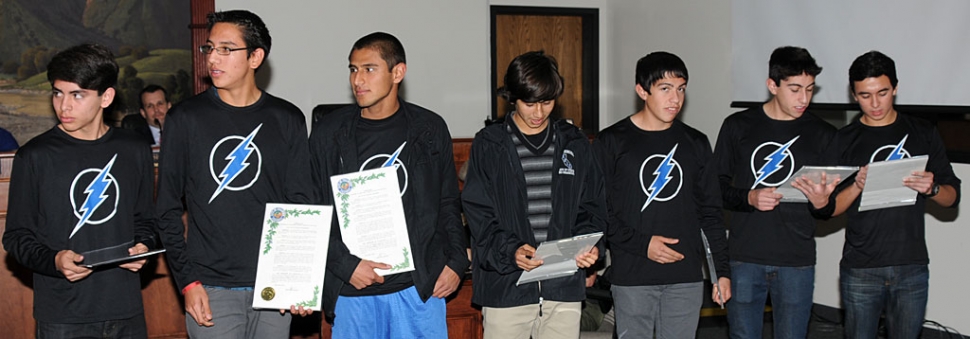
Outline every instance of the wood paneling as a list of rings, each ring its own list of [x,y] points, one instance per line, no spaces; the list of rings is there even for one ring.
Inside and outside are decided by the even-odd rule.
[[[565,79],[564,93],[556,102],[556,108],[561,117],[571,119],[575,125],[582,127],[583,119],[582,101],[583,97],[582,87],[583,79],[583,17],[575,16],[543,15],[520,15],[500,14],[495,17],[495,53],[496,83],[502,86],[504,77],[510,62],[517,56],[530,51],[544,50],[546,54],[553,56],[558,62],[560,75]],[[497,108],[499,118],[505,116],[511,109],[511,104],[499,97]]]
[[[199,52],[199,47],[205,44],[208,37],[206,15],[215,11],[215,7],[214,0],[190,0],[191,12],[191,22],[188,28],[191,30],[192,42],[193,70],[193,81],[194,93],[201,93],[209,87],[209,83],[205,79],[207,73],[206,64],[206,56]]]

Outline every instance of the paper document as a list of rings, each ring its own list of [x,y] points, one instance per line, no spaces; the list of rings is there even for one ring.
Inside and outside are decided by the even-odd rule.
[[[544,260],[542,265],[530,271],[523,271],[516,285],[537,281],[569,276],[575,273],[578,269],[576,262],[575,257],[582,253],[589,252],[592,248],[599,240],[603,235],[602,231],[589,234],[577,236],[570,238],[543,242],[538,247],[533,258]]]
[[[123,244],[80,253],[85,259],[78,265],[90,268],[113,264],[121,264],[127,262],[154,255],[160,253],[165,252],[165,249],[160,249],[134,255],[129,255],[128,248],[135,246],[131,241]]]
[[[705,251],[706,259],[708,268],[708,272],[709,278],[712,284],[712,288],[716,290],[717,296],[717,303],[720,305],[721,309],[725,309],[723,297],[721,293],[720,287],[718,282],[719,278],[717,275],[713,258],[708,239],[705,232],[701,229],[701,235],[702,241]]]
[[[859,167],[837,166],[803,166],[795,173],[782,185],[777,188],[775,192],[783,195],[781,202],[808,202],[807,197],[800,191],[791,185],[796,179],[804,176],[808,179],[816,183],[821,182],[821,174],[826,173],[826,182],[831,182],[834,180],[842,180],[848,177],[858,171]]]
[[[397,168],[392,166],[341,175],[331,176],[335,204],[342,240],[352,254],[360,258],[391,265],[391,270],[376,269],[375,272],[381,276],[412,271],[414,270],[412,254],[397,174]]]
[[[254,291],[253,308],[276,309],[288,309],[292,306],[301,306],[317,311],[321,310],[324,277],[332,216],[332,206],[266,203]]]
[[[859,206],[859,212],[887,208],[912,205],[916,203],[918,192],[903,185],[903,179],[912,176],[912,171],[924,171],[929,156],[923,155],[904,159],[876,162],[869,164],[867,175]]]

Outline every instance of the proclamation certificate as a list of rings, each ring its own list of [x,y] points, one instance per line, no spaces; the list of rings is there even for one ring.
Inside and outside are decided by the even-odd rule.
[[[343,242],[352,254],[360,258],[391,265],[391,269],[386,270],[376,269],[376,273],[382,276],[406,272],[414,270],[412,254],[396,168],[391,166],[358,172],[332,176],[331,180],[337,217]]]
[[[922,155],[903,159],[870,163],[869,166],[865,185],[861,194],[859,212],[878,209],[913,205],[917,202],[918,192],[904,185],[903,179],[912,175],[913,171],[923,171],[926,167],[928,156]]]
[[[603,232],[597,232],[564,239],[547,241],[540,243],[535,253],[534,258],[543,260],[543,264],[536,268],[530,271],[523,271],[515,285],[517,286],[526,283],[574,275],[579,269],[576,263],[575,257],[583,253],[589,252],[592,248],[599,240],[603,236]]]
[[[804,177],[816,183],[820,183],[823,172],[826,176],[827,182],[834,180],[841,180],[850,176],[858,171],[859,167],[835,166],[803,166],[782,185],[777,188],[775,192],[783,195],[781,202],[794,202],[799,203],[804,202],[808,202],[808,198],[800,191],[792,186],[796,179]]]
[[[301,306],[320,312],[323,293],[323,286],[332,216],[332,206],[267,203],[259,252],[257,272],[254,291],[253,308],[288,309],[292,306]]]

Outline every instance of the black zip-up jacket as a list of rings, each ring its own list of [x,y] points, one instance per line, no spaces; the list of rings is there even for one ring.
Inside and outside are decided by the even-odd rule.
[[[463,207],[471,230],[473,255],[473,303],[488,307],[512,307],[539,303],[540,294],[543,299],[564,302],[585,300],[584,269],[571,276],[547,280],[537,283],[514,285],[523,271],[516,265],[515,251],[524,244],[538,247],[528,220],[527,209],[526,183],[516,149],[503,123],[490,125],[477,133],[472,145],[468,172],[462,195]],[[589,140],[575,127],[562,120],[550,121],[551,132],[555,134],[555,148],[552,189],[552,215],[549,226],[548,241],[602,231],[605,227],[607,219],[604,178],[593,154]],[[600,256],[604,251],[600,245]]]
[[[401,100],[398,114],[404,114],[408,123],[407,144],[410,149],[401,159],[409,171],[409,184],[415,191],[402,199],[415,268],[410,274],[417,290],[423,300],[430,298],[438,277],[446,265],[461,277],[469,265],[466,250],[468,243],[461,222],[457,175],[455,169],[451,136],[443,119],[433,112]],[[310,138],[311,165],[318,200],[321,204],[334,205],[329,176],[357,172],[363,159],[359,159],[355,135],[361,108],[354,104],[326,115],[315,125]],[[342,240],[337,219],[334,215],[328,255],[323,305],[326,318],[332,322],[336,300],[343,285],[349,281],[361,258],[351,254]]]

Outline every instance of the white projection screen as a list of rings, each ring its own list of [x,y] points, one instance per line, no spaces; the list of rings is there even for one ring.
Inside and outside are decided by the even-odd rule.
[[[824,104],[854,104],[848,91],[848,68],[856,57],[870,50],[879,50],[895,60],[899,81],[896,105],[970,106],[970,0],[936,0],[920,1],[898,0],[849,0],[787,1],[732,0],[732,68],[733,102],[763,102],[769,97],[765,84],[770,53],[777,47],[789,45],[807,48],[824,71],[815,79],[819,88],[812,102]]]

